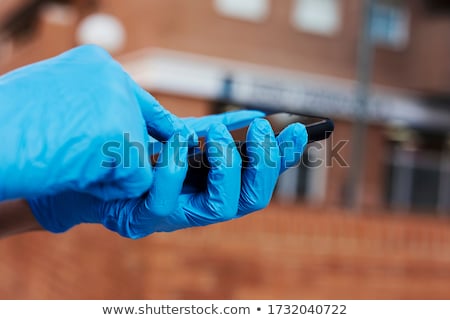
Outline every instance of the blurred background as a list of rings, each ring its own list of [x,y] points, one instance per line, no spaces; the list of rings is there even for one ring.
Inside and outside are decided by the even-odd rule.
[[[123,239],[99,226],[83,225],[61,235],[38,233],[17,236],[0,241],[0,298],[47,299],[450,299],[450,0],[261,0],[0,0],[0,74],[30,63],[53,56],[80,44],[96,43],[110,51],[139,84],[151,92],[168,109],[180,116],[199,116],[249,105],[330,117],[335,120],[335,132],[329,140],[308,147],[301,166],[292,169],[280,179],[273,202],[267,209],[242,219],[212,226],[156,235],[137,241]]]

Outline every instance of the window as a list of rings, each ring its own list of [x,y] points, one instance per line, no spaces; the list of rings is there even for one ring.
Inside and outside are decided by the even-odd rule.
[[[291,19],[294,26],[299,30],[324,35],[333,35],[340,29],[341,23],[341,0],[295,0]]]
[[[372,17],[372,36],[374,44],[396,49],[402,49],[408,44],[409,38],[409,14],[406,8],[392,3],[386,1],[378,3],[374,6]]]
[[[269,12],[270,6],[269,0],[214,0],[214,5],[217,11],[221,14],[228,17],[256,22],[264,20],[267,16]]]
[[[409,130],[397,128],[389,132],[390,138],[390,147],[388,153],[386,172],[387,176],[386,183],[386,198],[387,202],[390,206],[404,209],[414,209],[430,211],[450,212],[450,203],[448,195],[450,191],[450,150],[446,141],[446,134],[439,132],[428,132],[421,130]]]

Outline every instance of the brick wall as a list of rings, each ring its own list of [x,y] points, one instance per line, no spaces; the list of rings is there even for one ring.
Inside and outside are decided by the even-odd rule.
[[[122,239],[98,226],[80,226],[65,234],[53,235],[42,233],[29,234],[2,240],[0,244],[2,255],[0,266],[0,298],[105,299],[296,299],[450,299],[450,220],[423,216],[393,215],[380,212],[367,213],[362,216],[339,210],[289,206],[274,203],[262,212],[231,222],[203,228],[190,229],[169,234],[156,234],[138,241]]]

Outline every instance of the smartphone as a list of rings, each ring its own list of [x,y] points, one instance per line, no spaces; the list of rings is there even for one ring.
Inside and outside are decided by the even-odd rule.
[[[285,128],[291,124],[296,123],[300,123],[305,125],[308,135],[308,143],[324,140],[328,138],[334,130],[334,124],[332,120],[328,118],[307,115],[303,114],[282,112],[269,113],[265,118],[271,125],[276,136]],[[245,142],[248,127],[247,127],[230,132],[236,142]]]
[[[291,124],[296,123],[301,123],[305,125],[308,135],[308,143],[324,140],[330,136],[334,130],[334,124],[332,120],[328,118],[307,115],[298,113],[276,112],[267,114],[266,118],[271,125],[276,136],[285,128]],[[210,167],[204,149],[204,139],[200,139],[199,147],[190,150],[188,159],[189,167],[185,181],[185,185],[191,186],[201,190],[206,187],[208,171]],[[243,160],[243,170],[249,162],[246,153],[245,143],[248,126],[230,132],[234,139],[238,150]]]

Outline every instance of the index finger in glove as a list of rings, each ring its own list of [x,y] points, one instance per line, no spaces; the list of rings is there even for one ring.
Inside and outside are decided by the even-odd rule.
[[[205,225],[232,219],[236,217],[240,193],[242,160],[231,135],[223,124],[212,125],[207,136],[206,154],[210,165],[207,181],[207,189],[194,197],[191,202],[192,212],[188,212],[190,220],[196,225]]]

